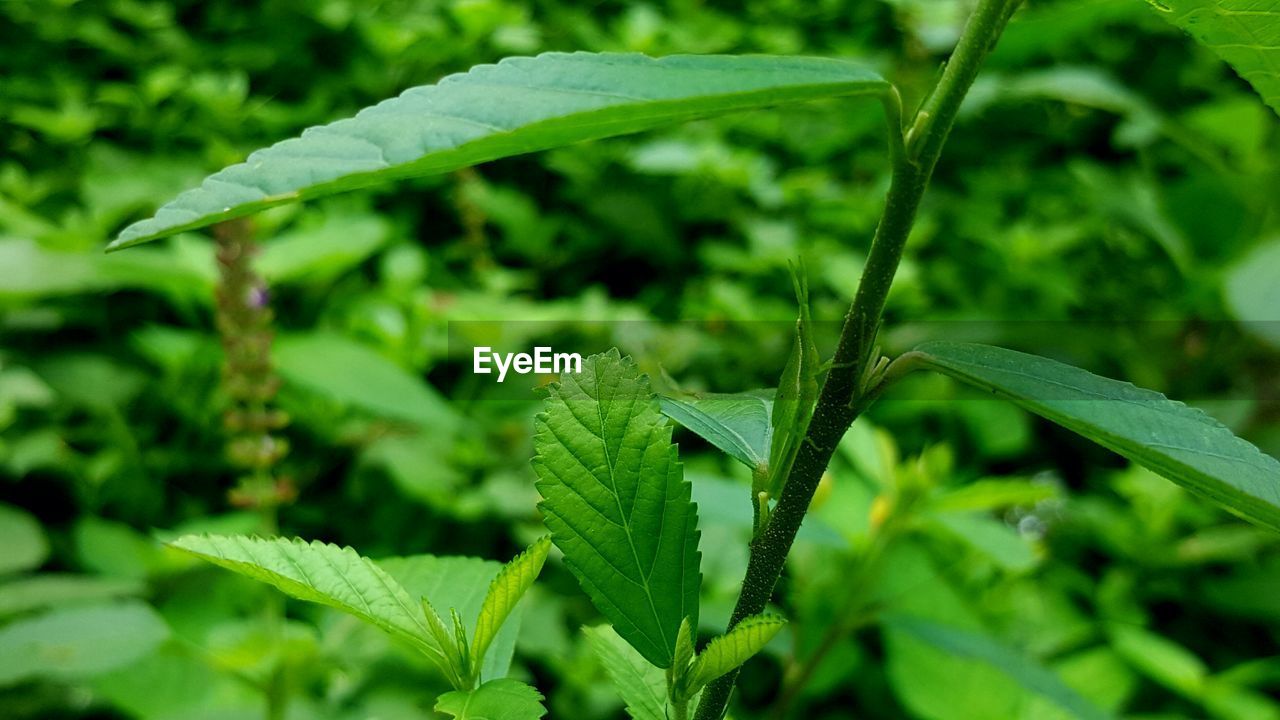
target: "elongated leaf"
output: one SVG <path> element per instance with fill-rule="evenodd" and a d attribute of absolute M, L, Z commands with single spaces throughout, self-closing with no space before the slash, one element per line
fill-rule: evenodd
<path fill-rule="evenodd" d="M 149 605 L 136 601 L 55 610 L 32 618 L 19 619 L 0 628 L 0 687 L 33 678 L 78 679 L 94 676 L 135 662 L 153 650 L 169 636 L 169 630 L 164 621 Z"/>
<path fill-rule="evenodd" d="M 82 575 L 45 573 L 11 581 L 0 585 L 0 618 L 33 610 L 48 607 L 85 604 L 120 597 L 139 595 L 145 591 L 145 584 L 135 579 Z"/>
<path fill-rule="evenodd" d="M 897 616 L 886 619 L 884 623 L 887 628 L 906 633 L 949 653 L 989 665 L 1014 679 L 1026 689 L 1046 698 L 1078 720 L 1105 720 L 1111 716 L 1091 703 L 1066 684 L 1055 674 L 1034 661 L 982 635 L 913 617 Z"/>
<path fill-rule="evenodd" d="M 534 467 L 543 501 L 539 504 L 556 545 L 563 551 L 568 566 L 597 607 L 613 624 L 619 633 L 649 661 L 663 668 L 671 666 L 679 624 L 687 617 L 696 628 L 700 579 L 696 506 L 691 501 L 691 489 L 670 439 L 672 428 L 659 411 L 659 403 L 633 361 L 612 351 L 585 359 L 580 375 L 565 373 L 551 391 L 536 424 Z"/>
<path fill-rule="evenodd" d="M 771 422 L 775 440 L 770 450 L 767 478 L 756 476 L 752 494 L 767 492 L 769 497 L 779 497 L 807 430 L 818 395 L 819 356 L 812 334 L 812 323 L 810 318 L 808 288 L 803 268 L 793 270 L 793 282 L 799 308 L 799 316 L 795 325 L 792 351 L 782 372 L 772 411 Z"/>
<path fill-rule="evenodd" d="M 611 627 L 605 625 L 597 627 L 587 627 L 582 630 L 626 707 L 628 714 L 635 720 L 667 720 L 666 682 L 663 672 L 648 662 L 622 639 Z"/>
<path fill-rule="evenodd" d="M 477 664 L 481 663 L 490 644 L 496 636 L 509 615 L 540 573 L 550 548 L 550 539 L 544 537 L 536 542 L 524 552 L 505 565 L 490 585 L 477 619 L 472 644 L 472 661 Z"/>
<path fill-rule="evenodd" d="M 729 394 L 707 394 L 685 398 L 660 397 L 662 413 L 679 423 L 730 456 L 754 470 L 767 464 L 773 431 L 770 420 L 773 404 L 774 390 L 753 390 L 748 392 Z"/>
<path fill-rule="evenodd" d="M 220 566 L 269 584 L 296 598 L 333 607 L 354 615 L 413 645 L 438 663 L 445 662 L 445 653 L 430 634 L 418 603 L 385 571 L 350 548 L 316 542 L 278 538 L 269 539 L 241 536 L 190 535 L 178 538 L 171 545 Z"/>
<path fill-rule="evenodd" d="M 1186 31 L 1233 67 L 1239 75 L 1251 84 L 1268 105 L 1280 114 L 1280 0 L 1150 0 L 1151 5 L 1172 23 Z"/>
<path fill-rule="evenodd" d="M 697 656 L 689 672 L 686 691 L 691 695 L 699 691 L 708 683 L 740 666 L 766 646 L 786 623 L 785 619 L 773 615 L 763 614 L 745 618 L 729 632 L 712 640 Z"/>
<path fill-rule="evenodd" d="M 226 168 L 164 206 L 151 218 L 127 227 L 109 248 L 118 249 L 283 204 L 406 178 L 444 172 L 490 160 L 579 142 L 641 131 L 668 124 L 735 111 L 829 97 L 884 93 L 889 83 L 862 66 L 834 59 L 754 56 L 675 56 L 657 59 L 638 54 L 550 53 L 531 58 L 512 58 L 445 78 L 435 85 L 415 88 L 359 113 L 356 117 L 308 130 L 303 135 L 251 154 L 245 163 Z"/>
<path fill-rule="evenodd" d="M 538 720 L 547 713 L 542 703 L 543 697 L 535 688 L 514 679 L 503 678 L 489 681 L 471 691 L 455 691 L 443 694 L 438 699 L 435 710 L 446 714 L 458 720 Z"/>
<path fill-rule="evenodd" d="M 924 364 L 960 380 L 1004 396 L 1016 404 L 1092 440 L 1161 475 L 1218 502 L 1247 519 L 1280 531 L 1280 462 L 1257 449 L 1202 412 L 1130 384 L 1112 380 L 1049 359 L 989 346 L 958 343 L 929 343 L 918 348 Z"/>

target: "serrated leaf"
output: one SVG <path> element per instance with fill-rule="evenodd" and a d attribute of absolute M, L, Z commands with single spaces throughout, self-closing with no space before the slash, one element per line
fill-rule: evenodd
<path fill-rule="evenodd" d="M 953 655 L 986 664 L 1007 675 L 1024 688 L 1047 699 L 1059 708 L 1078 720 L 1105 720 L 1111 716 L 1090 702 L 1066 684 L 1054 673 L 1028 657 L 1022 655 L 983 635 L 913 617 L 898 616 L 888 618 L 883 622 L 887 629 L 904 633 Z"/>
<path fill-rule="evenodd" d="M 514 679 L 502 678 L 487 682 L 473 690 L 448 692 L 439 697 L 434 709 L 458 720 L 540 720 L 547 712 L 542 703 L 543 697 L 535 688 Z"/>
<path fill-rule="evenodd" d="M 767 464 L 773 431 L 770 418 L 773 406 L 774 391 L 762 389 L 730 394 L 705 394 L 684 398 L 660 397 L 662 413 L 679 423 L 730 456 L 754 470 Z"/>
<path fill-rule="evenodd" d="M 245 163 L 226 168 L 159 209 L 154 217 L 128 226 L 109 249 L 118 249 L 283 204 L 422 175 L 437 174 L 491 160 L 736 111 L 821 98 L 884 93 L 890 85 L 867 68 L 846 61 L 820 58 L 751 56 L 674 56 L 657 59 L 638 54 L 547 53 L 536 57 L 512 58 L 447 77 L 434 85 L 418 87 L 365 110 L 353 118 L 306 130 L 303 135 L 251 154 Z"/>
<path fill-rule="evenodd" d="M 599 610 L 646 659 L 660 667 L 671 667 L 679 624 L 686 618 L 696 627 L 700 581 L 697 516 L 671 434 L 671 426 L 659 411 L 659 403 L 633 361 L 613 350 L 585 359 L 581 374 L 566 374 L 552 388 L 536 423 L 534 467 L 543 501 L 539 504 L 556 545 L 563 551 L 568 566 Z"/>
<path fill-rule="evenodd" d="M 1166 398 L 1162 394 L 1105 378 L 1053 360 L 990 346 L 959 343 L 928 343 L 917 348 L 923 364 L 965 382 L 1006 397 L 1019 406 L 1090 439 L 1183 486 L 1220 503 L 1249 520 L 1280 531 L 1280 462 L 1233 435 L 1226 427 L 1200 411 Z"/>
<path fill-rule="evenodd" d="M 505 565 L 491 584 L 477 619 L 472 645 L 472 663 L 481 663 L 486 652 L 508 616 L 537 578 L 544 564 L 550 548 L 550 538 L 544 537 L 537 541 L 525 551 Z"/>
<path fill-rule="evenodd" d="M 583 632 L 626 707 L 628 714 L 635 720 L 669 720 L 666 711 L 666 680 L 663 672 L 648 662 L 625 641 L 609 626 L 585 627 Z"/>
<path fill-rule="evenodd" d="M 137 661 L 153 650 L 169 636 L 169 630 L 163 619 L 149 605 L 135 601 L 55 610 L 38 616 L 16 620 L 0 629 L 0 687 L 32 678 L 67 680 L 91 677 Z"/>
<path fill-rule="evenodd" d="M 709 683 L 743 664 L 767 645 L 786 623 L 785 619 L 774 615 L 762 614 L 745 618 L 726 634 L 712 640 L 697 656 L 688 673 L 687 690 L 689 695 L 695 694 Z"/>
<path fill-rule="evenodd" d="M 446 654 L 429 631 L 419 605 L 395 579 L 371 560 L 361 557 L 351 548 L 322 543 L 280 538 L 273 539 L 239 536 L 190 535 L 173 540 L 170 545 L 222 567 L 274 586 L 292 597 L 336 608 L 354 615 L 411 644 L 443 667 L 447 666 Z"/>
<path fill-rule="evenodd" d="M 1170 22 L 1187 32 L 1234 68 L 1241 77 L 1250 83 L 1267 104 L 1280 115 L 1280 0 L 1149 0 L 1151 6 Z"/>

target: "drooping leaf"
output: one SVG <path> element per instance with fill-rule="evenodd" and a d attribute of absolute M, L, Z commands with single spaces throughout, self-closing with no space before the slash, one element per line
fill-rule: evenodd
<path fill-rule="evenodd" d="M 550 539 L 545 537 L 538 540 L 524 552 L 505 565 L 490 585 L 476 622 L 471 651 L 473 662 L 478 663 L 482 661 L 489 646 L 512 611 L 540 573 L 550 548 Z"/>
<path fill-rule="evenodd" d="M 271 585 L 296 598 L 333 607 L 359 617 L 417 648 L 438 664 L 446 661 L 445 651 L 430 633 L 418 602 L 389 574 L 372 561 L 362 557 L 349 547 L 284 538 L 269 539 L 241 536 L 189 535 L 174 540 L 171 545 L 222 567 Z"/>
<path fill-rule="evenodd" d="M 745 464 L 753 470 L 767 464 L 773 431 L 770 420 L 774 394 L 774 390 L 754 390 L 746 392 L 729 394 L 706 394 L 684 398 L 660 397 L 662 413 L 679 423 L 730 456 Z"/>
<path fill-rule="evenodd" d="M 988 665 L 1011 677 L 1026 689 L 1049 700 L 1060 709 L 1080 720 L 1105 720 L 1111 716 L 1091 703 L 1066 684 L 1054 673 L 1033 660 L 983 635 L 918 618 L 905 616 L 896 616 L 885 619 L 884 625 L 888 628 L 908 634 L 951 654 Z"/>
<path fill-rule="evenodd" d="M 0 548 L 4 548 L 0 555 L 0 575 L 12 572 L 30 569 L 39 566 L 48 555 L 49 547 L 39 523 L 34 516 L 22 509 L 10 505 L 0 504 Z"/>
<path fill-rule="evenodd" d="M 774 615 L 762 614 L 745 618 L 726 634 L 712 640 L 697 656 L 688 674 L 687 691 L 691 695 L 699 691 L 707 684 L 743 664 L 767 645 L 786 623 L 784 619 Z"/>
<path fill-rule="evenodd" d="M 35 617 L 16 620 L 0 629 L 0 687 L 32 678 L 64 680 L 87 678 L 134 662 L 153 650 L 169 636 L 169 630 L 164 621 L 149 605 L 135 601 L 55 610 Z"/>
<path fill-rule="evenodd" d="M 1227 428 L 1200 411 L 1127 383 L 1107 379 L 1053 360 L 990 346 L 936 341 L 917 348 L 923 364 L 955 378 L 1006 397 L 1018 405 L 1094 441 L 1159 474 L 1220 503 L 1249 520 L 1280 531 L 1280 462 L 1230 432 Z"/>
<path fill-rule="evenodd" d="M 110 247 L 117 249 L 283 204 L 406 178 L 444 172 L 495 159 L 736 111 L 828 97 L 885 93 L 887 82 L 862 66 L 845 61 L 817 58 L 749 56 L 675 56 L 657 59 L 638 54 L 549 53 L 530 58 L 510 58 L 495 65 L 482 65 L 363 110 L 356 117 L 306 131 L 303 135 L 251 154 L 245 163 L 226 168 L 164 206 L 153 217 L 127 227 Z"/>
<path fill-rule="evenodd" d="M 452 691 L 439 696 L 434 709 L 458 720 L 538 720 L 546 714 L 546 709 L 542 704 L 543 697 L 535 688 L 514 679 L 502 678 L 487 682 L 470 691 Z"/>
<path fill-rule="evenodd" d="M 1149 0 L 1151 6 L 1170 22 L 1187 32 L 1233 67 L 1240 76 L 1250 83 L 1267 104 L 1280 115 L 1280 0 Z"/>
<path fill-rule="evenodd" d="M 696 627 L 700 579 L 696 507 L 671 440 L 672 427 L 660 413 L 659 402 L 633 361 L 613 350 L 586 358 L 579 374 L 565 373 L 551 392 L 536 422 L 534 467 L 543 501 L 539 504 L 556 545 L 564 552 L 566 563 L 599 610 L 612 622 L 618 632 L 648 660 L 661 668 L 671 666 L 679 624 L 686 618 Z"/>
<path fill-rule="evenodd" d="M 626 706 L 628 714 L 635 720 L 667 720 L 666 682 L 663 672 L 648 662 L 608 625 L 583 628 L 585 636 Z"/>

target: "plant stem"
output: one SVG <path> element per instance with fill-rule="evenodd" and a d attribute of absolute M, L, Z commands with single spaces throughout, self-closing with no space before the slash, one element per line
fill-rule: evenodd
<path fill-rule="evenodd" d="M 893 162 L 891 184 L 858 289 L 844 323 L 831 368 L 823 384 L 809 428 L 767 527 L 751 541 L 749 562 L 742 589 L 729 624 L 730 629 L 746 617 L 762 612 L 770 599 L 800 525 L 835 448 L 865 404 L 861 401 L 868 388 L 861 386 L 868 364 L 879 360 L 871 357 L 889 289 L 899 264 L 921 200 L 957 112 L 982 63 L 1020 0 L 981 0 L 967 23 L 934 91 L 918 113 L 903 142 L 900 127 L 890 116 L 890 145 Z M 718 720 L 725 715 L 737 674 L 735 670 L 707 686 L 695 714 L 695 720 Z"/>

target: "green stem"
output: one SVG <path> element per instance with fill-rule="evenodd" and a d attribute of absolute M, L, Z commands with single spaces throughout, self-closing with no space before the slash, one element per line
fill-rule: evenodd
<path fill-rule="evenodd" d="M 765 609 L 814 493 L 836 447 L 860 411 L 865 409 L 863 380 L 868 364 L 879 360 L 871 357 L 889 289 L 899 264 L 921 200 L 962 101 L 985 59 L 1020 0 L 982 0 L 964 28 L 957 46 L 934 91 L 918 113 L 903 142 L 900 127 L 890 111 L 890 146 L 893 168 L 890 188 L 858 289 L 843 326 L 840 339 L 806 435 L 769 523 L 751 542 L 748 569 L 728 628 Z M 736 677 L 736 670 L 708 685 L 695 714 L 695 720 L 719 720 L 726 712 Z"/>

